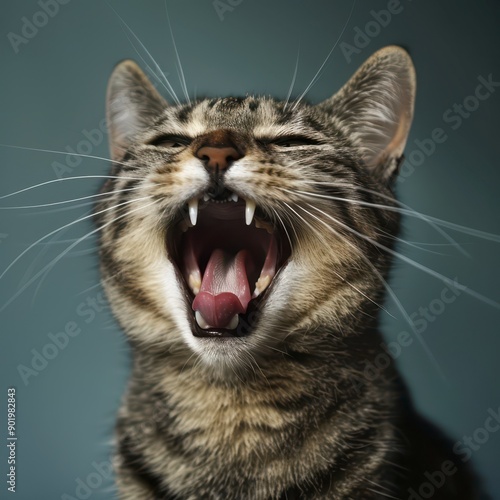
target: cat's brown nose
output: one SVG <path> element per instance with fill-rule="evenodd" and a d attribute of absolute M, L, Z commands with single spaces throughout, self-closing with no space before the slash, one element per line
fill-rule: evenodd
<path fill-rule="evenodd" d="M 207 169 L 216 171 L 217 170 L 224 170 L 230 167 L 233 162 L 241 158 L 242 156 L 235 147 L 229 146 L 224 146 L 220 147 L 214 146 L 203 146 L 196 151 L 196 156 L 203 161 Z"/>

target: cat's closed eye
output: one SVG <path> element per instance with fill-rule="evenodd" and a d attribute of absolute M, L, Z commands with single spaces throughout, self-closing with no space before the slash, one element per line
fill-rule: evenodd
<path fill-rule="evenodd" d="M 176 135 L 163 135 L 149 142 L 149 144 L 160 148 L 166 148 L 177 149 L 182 148 L 189 145 L 192 141 L 192 139 L 188 137 L 184 136 Z"/>
<path fill-rule="evenodd" d="M 264 144 L 269 145 L 276 146 L 280 148 L 291 148 L 304 146 L 317 145 L 321 143 L 316 140 L 306 136 L 294 135 L 289 135 L 291 136 L 278 137 L 262 141 Z"/>

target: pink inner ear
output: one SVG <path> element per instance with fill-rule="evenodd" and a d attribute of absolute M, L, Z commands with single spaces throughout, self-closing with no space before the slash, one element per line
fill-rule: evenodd
<path fill-rule="evenodd" d="M 109 132 L 110 149 L 112 160 L 121 161 L 126 151 L 141 132 L 148 129 L 154 119 L 158 117 L 168 105 L 136 63 L 130 60 L 126 60 L 116 66 L 108 82 L 106 105 L 106 115 Z"/>
<path fill-rule="evenodd" d="M 377 51 L 363 64 L 337 94 L 319 105 L 323 111 L 336 117 L 348 130 L 350 135 L 355 138 L 365 163 L 369 168 L 381 170 L 385 165 L 393 165 L 392 159 L 400 158 L 403 153 L 412 121 L 416 86 L 415 71 L 411 59 L 404 49 L 394 46 L 390 46 Z"/>

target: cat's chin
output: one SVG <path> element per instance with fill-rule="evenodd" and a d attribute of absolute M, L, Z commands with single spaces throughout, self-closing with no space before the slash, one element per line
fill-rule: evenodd
<path fill-rule="evenodd" d="M 188 318 L 193 336 L 199 339 L 212 339 L 224 342 L 249 337 L 260 322 L 260 312 L 272 291 L 275 278 L 286 265 L 291 255 L 291 248 L 285 230 L 274 226 L 273 222 L 257 207 L 251 218 L 248 217 L 248 202 L 234 197 L 222 203 L 208 199 L 196 200 L 197 215 L 194 219 L 190 213 L 193 203 L 189 203 L 188 211 L 179 212 L 176 222 L 167 229 L 167 254 L 176 269 L 177 279 L 189 312 Z"/>
<path fill-rule="evenodd" d="M 225 341 L 232 339 L 240 339 L 251 335 L 259 323 L 261 315 L 260 311 L 264 305 L 272 286 L 270 285 L 262 295 L 250 301 L 246 312 L 238 315 L 238 324 L 235 329 L 225 328 L 210 328 L 204 329 L 197 323 L 195 315 L 189 315 L 191 330 L 194 336 L 199 339 L 219 339 Z"/>

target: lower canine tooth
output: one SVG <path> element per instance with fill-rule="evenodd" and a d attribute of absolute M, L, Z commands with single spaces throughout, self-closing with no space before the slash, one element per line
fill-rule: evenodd
<path fill-rule="evenodd" d="M 234 329 L 238 326 L 239 322 L 239 317 L 237 313 L 232 319 L 228 325 L 225 327 L 228 329 Z"/>
<path fill-rule="evenodd" d="M 196 321 L 199 326 L 203 329 L 209 329 L 210 327 L 210 326 L 205 320 L 199 311 L 196 311 L 195 316 Z"/>
<path fill-rule="evenodd" d="M 246 200 L 245 216 L 246 224 L 249 225 L 251 224 L 253 219 L 256 207 L 255 201 L 251 200 Z"/>
<path fill-rule="evenodd" d="M 255 225 L 257 228 L 264 229 L 270 234 L 272 234 L 272 229 L 270 225 L 262 222 L 256 219 L 255 220 Z"/>

